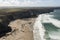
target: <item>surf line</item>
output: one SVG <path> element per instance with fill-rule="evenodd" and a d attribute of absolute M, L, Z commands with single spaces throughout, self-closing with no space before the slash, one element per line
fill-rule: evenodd
<path fill-rule="evenodd" d="M 42 14 L 37 17 L 33 26 L 33 32 L 34 40 L 47 40 L 44 38 L 45 32 L 45 30 L 43 25 L 42 24 L 42 18 L 43 14 Z"/>

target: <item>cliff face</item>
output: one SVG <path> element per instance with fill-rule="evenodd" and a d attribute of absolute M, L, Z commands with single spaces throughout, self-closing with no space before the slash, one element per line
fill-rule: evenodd
<path fill-rule="evenodd" d="M 0 16 L 0 37 L 4 36 L 6 33 L 11 32 L 12 29 L 10 29 L 12 28 L 8 26 L 10 20 L 9 20 L 7 16 Z"/>
<path fill-rule="evenodd" d="M 32 9 L 30 10 L 23 11 L 19 12 L 21 11 L 13 12 L 8 13 L 8 14 L 12 13 L 11 14 L 15 19 L 18 18 L 29 18 L 33 17 L 31 18 L 36 17 L 40 14 L 52 12 L 55 10 L 51 9 L 34 9 L 36 10 Z"/>

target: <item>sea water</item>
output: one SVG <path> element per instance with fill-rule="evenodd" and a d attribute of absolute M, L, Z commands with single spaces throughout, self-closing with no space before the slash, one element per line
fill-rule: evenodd
<path fill-rule="evenodd" d="M 55 9 L 54 12 L 47 13 L 43 14 L 40 14 L 37 18 L 34 25 L 34 33 L 36 34 L 35 37 L 36 40 L 38 39 L 39 40 L 60 40 L 60 9 Z M 37 36 L 37 34 L 38 34 L 38 35 Z M 37 37 L 37 38 L 36 39 L 36 37 Z"/>

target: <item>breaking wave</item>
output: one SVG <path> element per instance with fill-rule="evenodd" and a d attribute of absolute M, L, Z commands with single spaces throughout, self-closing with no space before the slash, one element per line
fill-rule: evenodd
<path fill-rule="evenodd" d="M 41 14 L 37 17 L 33 27 L 34 27 L 33 33 L 34 31 L 35 35 L 34 33 L 34 39 L 37 40 L 37 39 L 40 40 L 60 40 L 59 36 L 60 38 L 60 20 L 59 19 L 60 15 L 59 17 L 60 11 L 60 10 L 55 10 L 54 12 L 43 14 Z"/>

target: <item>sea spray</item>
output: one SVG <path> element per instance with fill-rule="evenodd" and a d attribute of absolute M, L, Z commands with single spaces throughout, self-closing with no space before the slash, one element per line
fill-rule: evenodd
<path fill-rule="evenodd" d="M 47 40 L 44 38 L 45 32 L 45 30 L 43 25 L 42 24 L 42 15 L 39 15 L 36 20 L 33 27 L 34 27 L 33 34 L 34 32 L 34 40 Z"/>

